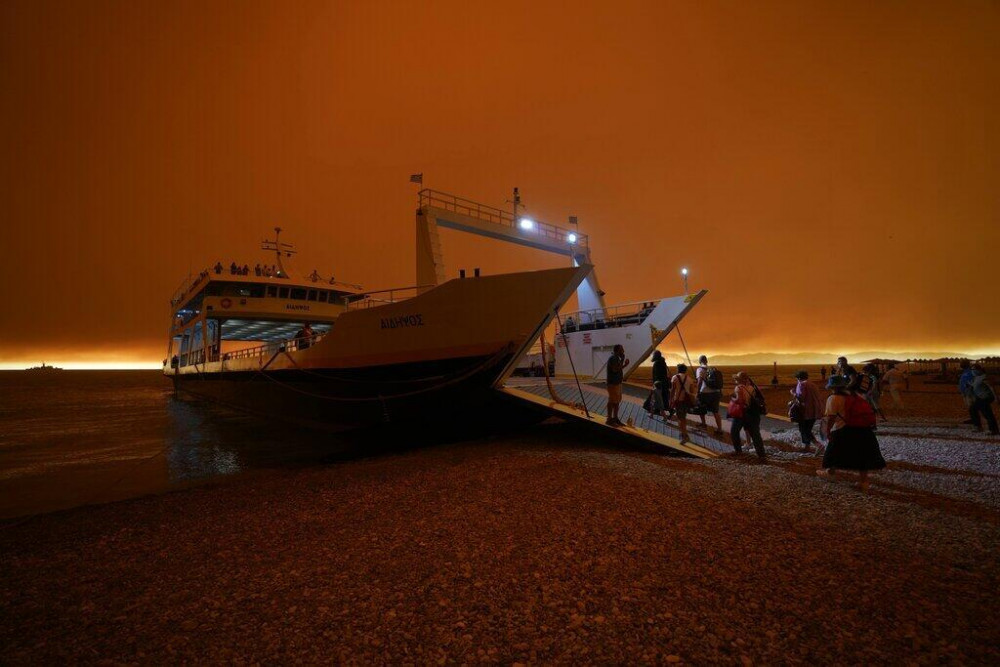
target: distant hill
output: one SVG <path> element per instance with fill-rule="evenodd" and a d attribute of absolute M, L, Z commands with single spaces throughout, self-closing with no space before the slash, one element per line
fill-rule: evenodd
<path fill-rule="evenodd" d="M 769 365 L 775 362 L 782 366 L 795 365 L 809 365 L 834 364 L 838 356 L 845 355 L 852 364 L 873 358 L 896 359 L 901 360 L 917 358 L 922 359 L 935 359 L 945 357 L 964 357 L 975 358 L 980 355 L 961 352 L 935 351 L 898 352 L 873 350 L 847 353 L 843 352 L 758 353 L 710 355 L 710 363 L 719 366 L 756 366 Z M 664 354 L 670 366 L 681 362 L 687 363 L 683 355 L 671 352 Z M 697 364 L 697 358 L 692 355 L 691 361 Z"/>

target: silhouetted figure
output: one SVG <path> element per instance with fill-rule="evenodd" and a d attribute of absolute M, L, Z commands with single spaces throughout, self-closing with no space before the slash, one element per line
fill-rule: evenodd
<path fill-rule="evenodd" d="M 623 346 L 619 344 L 614 346 L 613 353 L 607 363 L 606 379 L 608 395 L 608 402 L 607 406 L 608 414 L 606 423 L 611 426 L 625 426 L 618 418 L 618 412 L 622 397 L 623 371 L 630 361 L 625 358 L 625 354 Z"/>
<path fill-rule="evenodd" d="M 748 439 L 752 442 L 758 458 L 763 459 L 767 458 L 760 429 L 761 416 L 767 413 L 762 395 L 748 374 L 742 371 L 733 376 L 736 384 L 728 415 L 731 420 L 731 426 L 730 437 L 736 453 L 742 453 L 740 430 L 746 431 Z"/>
<path fill-rule="evenodd" d="M 223 265 L 219 262 L 218 261 L 214 268 L 214 272 L 217 274 L 221 274 L 223 270 Z"/>
<path fill-rule="evenodd" d="M 230 271 L 231 275 L 236 275 L 238 271 L 238 267 L 234 260 L 230 266 Z"/>
<path fill-rule="evenodd" d="M 297 347 L 300 351 L 306 349 L 312 344 L 312 338 L 315 334 L 308 322 L 306 322 L 300 330 L 296 333 Z"/>
<path fill-rule="evenodd" d="M 797 382 L 796 387 L 790 392 L 800 407 L 800 417 L 798 423 L 801 439 L 804 448 L 808 449 L 810 445 L 816 443 L 813 428 L 817 420 L 824 415 L 825 403 L 817 386 L 810 381 L 808 371 L 800 370 L 795 375 Z"/>
<path fill-rule="evenodd" d="M 687 377 L 687 366 L 681 362 L 677 367 L 677 373 L 671 378 L 670 393 L 670 406 L 676 413 L 681 436 L 680 440 L 681 444 L 690 442 L 687 426 L 687 413 L 696 404 L 697 382 Z"/>

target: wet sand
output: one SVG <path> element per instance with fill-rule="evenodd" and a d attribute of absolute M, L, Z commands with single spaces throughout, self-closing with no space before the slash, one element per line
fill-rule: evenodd
<path fill-rule="evenodd" d="M 1000 580 L 1000 513 L 990 504 L 876 482 L 870 494 L 813 477 L 814 459 L 757 464 L 751 457 L 700 462 L 611 448 L 590 432 L 562 423 L 546 423 L 531 432 L 311 468 L 242 477 L 200 488 L 30 518 L 0 531 L 0 661 L 11 664 L 65 661 L 100 662 L 254 661 L 451 662 L 949 662 L 997 664 L 1000 656 L 996 593 Z"/>

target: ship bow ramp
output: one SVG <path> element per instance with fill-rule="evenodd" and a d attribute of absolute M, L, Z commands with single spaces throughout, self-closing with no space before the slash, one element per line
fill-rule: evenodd
<path fill-rule="evenodd" d="M 506 377 L 593 267 L 587 266 L 454 279 L 406 301 L 349 311 L 340 316 L 329 335 L 303 354 L 299 364 L 307 368 L 353 368 L 473 358 L 497 359 L 494 385 Z"/>

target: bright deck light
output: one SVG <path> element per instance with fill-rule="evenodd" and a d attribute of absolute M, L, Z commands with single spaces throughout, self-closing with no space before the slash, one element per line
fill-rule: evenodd
<path fill-rule="evenodd" d="M 528 218 L 521 218 L 519 222 L 520 228 L 524 230 L 530 230 L 534 228 L 534 221 Z"/>
<path fill-rule="evenodd" d="M 682 275 L 687 276 L 688 274 L 688 269 L 683 267 L 681 271 Z"/>
<path fill-rule="evenodd" d="M 577 236 L 576 234 L 571 232 L 567 236 L 567 241 L 571 244 L 575 244 L 577 241 Z"/>

